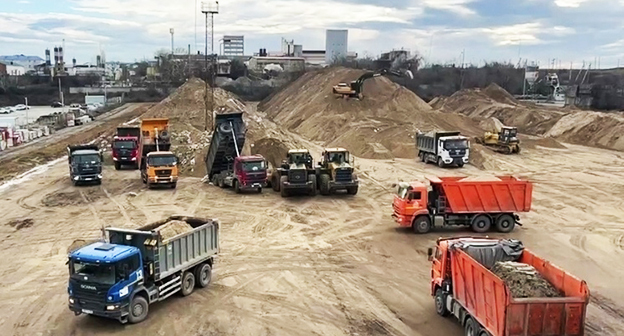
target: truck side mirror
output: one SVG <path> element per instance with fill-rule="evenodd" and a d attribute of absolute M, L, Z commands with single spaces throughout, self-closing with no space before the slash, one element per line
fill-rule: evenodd
<path fill-rule="evenodd" d="M 428 258 L 429 261 L 433 261 L 433 248 L 428 248 L 427 252 Z"/>

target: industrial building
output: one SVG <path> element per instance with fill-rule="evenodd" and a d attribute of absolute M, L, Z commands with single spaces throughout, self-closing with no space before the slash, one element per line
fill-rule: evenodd
<path fill-rule="evenodd" d="M 38 56 L 28 56 L 21 54 L 23 55 L 0 56 L 0 62 L 8 65 L 21 66 L 25 72 L 31 71 L 35 71 L 36 66 L 38 66 L 44 63 L 44 59 Z"/>
<path fill-rule="evenodd" d="M 348 30 L 326 30 L 326 45 L 325 52 L 326 50 L 325 61 L 328 64 L 332 64 L 336 60 L 346 58 L 348 54 Z"/>
<path fill-rule="evenodd" d="M 244 56 L 244 35 L 225 35 L 223 38 L 223 55 L 227 57 L 230 56 Z"/>
<path fill-rule="evenodd" d="M 278 65 L 286 72 L 297 72 L 305 70 L 305 59 L 300 57 L 268 57 L 254 56 L 249 60 L 248 65 L 248 70 L 258 73 L 263 73 L 265 69 L 268 65 Z"/>

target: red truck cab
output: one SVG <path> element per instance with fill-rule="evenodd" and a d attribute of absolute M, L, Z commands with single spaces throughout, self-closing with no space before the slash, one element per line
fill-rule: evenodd
<path fill-rule="evenodd" d="M 211 179 L 214 185 L 217 185 L 222 188 L 228 187 L 232 187 L 236 193 L 253 190 L 261 193 L 263 188 L 267 186 L 268 178 L 267 170 L 268 166 L 266 159 L 260 155 L 254 155 L 252 156 L 239 156 L 234 158 L 233 162 L 229 163 L 227 168 L 222 170 L 218 174 L 214 174 Z"/>
<path fill-rule="evenodd" d="M 432 262 L 431 277 L 431 294 L 434 298 L 437 313 L 442 317 L 454 316 L 464 328 L 466 335 L 485 336 L 583 336 L 586 313 L 590 293 L 586 283 L 526 249 L 520 241 L 514 240 L 465 237 L 461 238 L 438 238 L 435 248 L 428 249 L 428 260 Z M 513 296 L 509 286 L 490 270 L 498 262 L 513 262 L 532 267 L 560 293 L 562 297 L 529 297 L 517 298 Z"/>
<path fill-rule="evenodd" d="M 122 165 L 129 165 L 137 169 L 139 168 L 138 161 L 139 152 L 140 128 L 138 127 L 118 127 L 117 132 L 113 139 L 112 148 L 112 155 L 116 170 L 120 169 Z"/>
<path fill-rule="evenodd" d="M 502 233 L 508 233 L 512 231 L 516 224 L 520 225 L 517 213 L 530 211 L 532 196 L 532 183 L 512 176 L 494 176 L 484 178 L 458 177 L 428 177 L 428 185 L 421 182 L 399 183 L 397 193 L 394 198 L 392 216 L 400 226 L 410 227 L 417 233 L 427 233 L 435 227 L 458 226 L 470 226 L 474 232 L 484 233 L 493 228 Z"/>

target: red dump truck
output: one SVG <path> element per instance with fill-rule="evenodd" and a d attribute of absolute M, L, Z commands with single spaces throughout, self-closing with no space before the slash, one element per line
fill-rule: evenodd
<path fill-rule="evenodd" d="M 499 232 L 508 233 L 512 231 L 516 224 L 520 225 L 517 213 L 530 211 L 532 198 L 532 183 L 512 176 L 494 176 L 490 178 L 443 177 L 428 177 L 429 186 L 420 182 L 400 183 L 393 202 L 393 212 L 392 216 L 399 225 L 412 228 L 417 233 L 426 234 L 434 227 L 457 226 L 457 225 L 470 226 L 476 233 L 483 233 L 488 231 L 494 226 Z"/>
<path fill-rule="evenodd" d="M 589 296 L 589 290 L 586 283 L 529 251 L 518 240 L 508 240 L 473 238 L 438 239 L 436 247 L 428 250 L 429 259 L 432 263 L 431 280 L 431 294 L 435 299 L 435 306 L 438 314 L 445 317 L 452 315 L 457 318 L 464 328 L 466 336 L 584 336 L 584 325 Z M 554 289 L 560 293 L 560 297 L 536 297 L 514 298 L 510 287 L 490 270 L 497 263 L 506 261 L 531 265 Z"/>
<path fill-rule="evenodd" d="M 138 162 L 138 156 L 141 131 L 140 127 L 122 126 L 118 127 L 112 143 L 112 155 L 116 170 L 118 170 L 124 165 L 129 165 L 136 169 L 139 169 Z"/>

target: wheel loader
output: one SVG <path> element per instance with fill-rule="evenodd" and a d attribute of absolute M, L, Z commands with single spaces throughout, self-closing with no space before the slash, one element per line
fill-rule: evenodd
<path fill-rule="evenodd" d="M 305 192 L 311 196 L 315 196 L 317 189 L 317 182 L 316 169 L 314 166 L 314 160 L 307 149 L 290 149 L 287 154 L 287 158 L 283 160 L 279 168 L 275 169 L 272 174 L 271 181 L 271 185 L 274 191 L 280 192 L 282 197 L 288 197 L 293 192 Z"/>
<path fill-rule="evenodd" d="M 498 152 L 505 154 L 516 154 L 520 153 L 520 142 L 517 136 L 517 127 L 501 126 L 496 129 L 490 132 L 485 132 L 484 136 L 480 138 L 476 138 L 477 143 L 487 146 Z"/>
<path fill-rule="evenodd" d="M 324 150 L 321 161 L 318 168 L 318 184 L 321 195 L 329 195 L 338 190 L 346 190 L 348 194 L 353 195 L 357 194 L 359 185 L 358 177 L 354 172 L 353 162 L 352 158 L 347 150 L 342 148 L 329 148 Z"/>

